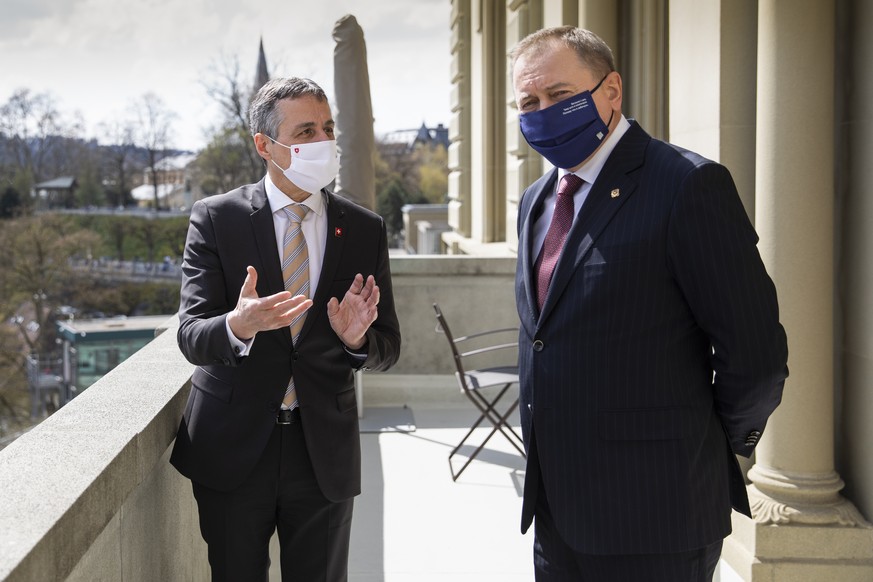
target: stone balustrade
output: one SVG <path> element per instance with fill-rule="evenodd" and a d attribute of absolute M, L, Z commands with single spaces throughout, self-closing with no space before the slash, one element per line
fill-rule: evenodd
<path fill-rule="evenodd" d="M 192 368 L 176 347 L 174 317 L 162 334 L 54 414 L 0 452 L 0 579 L 9 582 L 123 580 L 199 581 L 208 579 L 205 548 L 200 537 L 190 484 L 168 464 L 169 453 L 190 386 Z M 513 282 L 514 258 L 438 257 L 393 257 L 391 262 L 395 295 L 403 340 L 401 362 L 389 373 L 364 375 L 364 407 L 416 402 L 416 406 L 462 402 L 452 375 L 453 366 L 445 339 L 436 332 L 432 303 L 439 302 L 457 335 L 484 328 L 516 325 Z"/>

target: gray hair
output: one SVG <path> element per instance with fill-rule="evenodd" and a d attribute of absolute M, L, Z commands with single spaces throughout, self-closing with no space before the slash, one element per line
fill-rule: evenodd
<path fill-rule="evenodd" d="M 294 99 L 304 96 L 311 96 L 323 102 L 327 101 L 327 97 L 323 89 L 310 79 L 294 77 L 272 79 L 263 85 L 254 97 L 249 107 L 249 124 L 252 137 L 259 132 L 273 138 L 277 136 L 281 119 L 276 107 L 279 101 L 285 99 Z"/>
<path fill-rule="evenodd" d="M 576 52 L 583 65 L 598 77 L 604 77 L 615 69 L 614 57 L 611 49 L 600 37 L 588 30 L 571 26 L 563 26 L 538 30 L 523 39 L 510 51 L 511 69 L 513 69 L 518 58 L 527 53 L 542 51 L 555 43 L 562 43 Z"/>

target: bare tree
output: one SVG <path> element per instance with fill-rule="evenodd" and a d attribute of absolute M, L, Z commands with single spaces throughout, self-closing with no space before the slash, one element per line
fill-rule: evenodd
<path fill-rule="evenodd" d="M 29 89 L 18 89 L 0 109 L 0 131 L 5 137 L 5 157 L 10 160 L 15 170 L 28 176 L 30 185 L 54 176 L 49 176 L 64 159 L 62 145 L 68 139 L 76 136 L 80 131 L 80 124 L 64 122 L 56 106 L 53 98 L 47 93 L 34 94 Z"/>
<path fill-rule="evenodd" d="M 211 64 L 207 75 L 201 83 L 208 96 L 219 105 L 224 116 L 221 125 L 234 127 L 241 126 L 248 127 L 247 113 L 250 100 L 252 96 L 251 89 L 245 86 L 240 79 L 239 57 L 222 56 L 218 63 Z"/>
<path fill-rule="evenodd" d="M 135 139 L 136 133 L 136 125 L 130 118 L 117 118 L 100 123 L 100 129 L 102 134 L 108 142 L 103 149 L 105 169 L 107 176 L 107 194 L 112 197 L 115 206 L 125 206 L 129 200 L 130 192 L 130 174 L 135 171 L 131 163 L 131 159 L 136 149 Z"/>
<path fill-rule="evenodd" d="M 213 63 L 201 84 L 209 97 L 218 104 L 222 115 L 211 132 L 212 136 L 198 163 L 206 189 L 212 187 L 224 191 L 245 182 L 254 182 L 260 179 L 264 173 L 263 162 L 256 152 L 251 138 L 248 120 L 248 109 L 253 93 L 252 89 L 242 81 L 238 57 L 223 56 L 217 64 Z M 222 165 L 216 165 L 215 161 L 222 158 L 227 161 Z"/>
<path fill-rule="evenodd" d="M 163 100 L 153 93 L 147 93 L 133 105 L 133 111 L 137 120 L 135 143 L 146 151 L 154 192 L 154 207 L 157 211 L 160 207 L 158 189 L 157 164 L 170 146 L 172 134 L 172 123 L 177 117 L 175 113 L 168 109 Z"/>

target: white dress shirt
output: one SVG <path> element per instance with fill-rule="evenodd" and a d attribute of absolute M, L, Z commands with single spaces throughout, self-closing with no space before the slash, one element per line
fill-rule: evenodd
<path fill-rule="evenodd" d="M 311 195 L 301 203 L 309 208 L 301 224 L 309 256 L 310 290 L 310 298 L 315 295 L 321 271 L 326 244 L 327 216 L 326 209 L 326 196 L 322 192 Z M 267 173 L 265 180 L 265 186 L 267 197 L 273 218 L 273 222 L 279 255 L 278 259 L 281 264 L 284 245 L 284 237 L 290 221 L 287 215 L 282 209 L 286 206 L 295 203 L 275 185 Z M 254 338 L 244 341 L 234 336 L 226 320 L 226 327 L 229 338 L 239 358 L 248 355 Z M 264 274 L 259 273 L 259 277 Z"/>
<path fill-rule="evenodd" d="M 623 114 L 614 131 L 610 132 L 604 142 L 585 164 L 574 173 L 584 181 L 582 185 L 573 196 L 574 206 L 574 224 L 592 186 L 615 147 L 630 125 Z M 557 199 L 557 188 L 563 176 L 571 172 L 565 169 L 559 169 L 555 189 L 546 195 L 542 212 L 534 224 L 532 255 L 534 262 L 538 258 L 551 221 Z"/>

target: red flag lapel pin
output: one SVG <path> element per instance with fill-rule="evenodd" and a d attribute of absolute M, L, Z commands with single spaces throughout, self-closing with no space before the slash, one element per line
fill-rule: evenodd
<path fill-rule="evenodd" d="M 335 227 L 334 234 L 335 237 L 340 238 L 343 236 L 344 231 L 342 227 Z"/>

